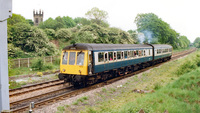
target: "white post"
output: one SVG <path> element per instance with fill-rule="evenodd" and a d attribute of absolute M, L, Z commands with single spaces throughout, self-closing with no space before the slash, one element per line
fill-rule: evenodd
<path fill-rule="evenodd" d="M 0 50 L 1 48 L 0 53 L 0 112 L 6 112 L 6 110 L 10 110 L 9 99 L 9 90 L 8 73 L 8 61 L 7 44 L 7 19 L 12 16 L 12 0 L 0 0 Z"/>

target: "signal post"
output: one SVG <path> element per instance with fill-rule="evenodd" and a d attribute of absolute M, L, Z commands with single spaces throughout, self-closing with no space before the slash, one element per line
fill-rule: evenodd
<path fill-rule="evenodd" d="M 12 15 L 12 0 L 0 0 L 0 112 L 10 112 L 9 97 L 9 90 L 8 73 L 8 60 L 7 43 L 7 19 L 11 17 Z"/>

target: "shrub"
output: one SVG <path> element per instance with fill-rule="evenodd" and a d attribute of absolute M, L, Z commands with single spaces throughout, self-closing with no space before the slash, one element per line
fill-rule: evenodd
<path fill-rule="evenodd" d="M 31 69 L 32 67 L 33 69 L 34 70 L 42 70 L 44 67 L 44 62 L 42 58 L 37 58 L 33 60 L 32 63 Z"/>
<path fill-rule="evenodd" d="M 176 73 L 178 76 L 191 71 L 192 70 L 197 68 L 197 64 L 196 63 L 189 60 L 186 61 L 186 62 L 181 65 L 178 69 Z"/>

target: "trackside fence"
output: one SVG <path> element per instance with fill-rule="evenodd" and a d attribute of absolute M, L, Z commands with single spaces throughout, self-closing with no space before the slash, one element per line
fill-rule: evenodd
<path fill-rule="evenodd" d="M 32 62 L 34 59 L 38 59 L 36 58 L 21 58 L 19 59 L 11 59 L 10 61 L 12 64 L 12 68 L 29 67 L 31 67 Z M 42 58 L 45 64 L 46 63 L 53 63 L 57 61 L 59 58 L 60 60 L 60 56 L 48 56 L 46 57 L 42 57 Z"/>

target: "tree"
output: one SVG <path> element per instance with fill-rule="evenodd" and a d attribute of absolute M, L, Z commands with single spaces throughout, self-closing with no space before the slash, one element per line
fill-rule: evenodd
<path fill-rule="evenodd" d="M 200 41 L 200 37 L 197 37 L 194 41 L 193 43 L 195 44 L 192 44 L 196 47 L 199 47 L 200 45 L 199 46 Z"/>
<path fill-rule="evenodd" d="M 48 18 L 46 21 L 42 22 L 39 24 L 39 28 L 46 29 L 46 28 L 51 29 L 57 30 L 56 29 L 56 23 L 54 19 L 52 18 Z"/>
<path fill-rule="evenodd" d="M 180 36 L 179 39 L 180 43 L 179 44 L 181 48 L 185 48 L 189 47 L 190 43 L 190 42 L 187 38 L 186 36 Z"/>
<path fill-rule="evenodd" d="M 145 36 L 145 38 L 146 36 L 151 43 L 153 39 L 158 41 L 158 43 L 165 44 L 165 43 L 170 44 L 175 48 L 179 47 L 178 46 L 179 38 L 178 40 L 179 35 L 176 31 L 171 28 L 168 23 L 164 22 L 162 19 L 158 18 L 158 16 L 152 13 L 149 13 L 145 14 L 138 14 L 136 18 L 135 17 L 135 22 L 138 28 L 138 32 L 142 32 Z"/>
<path fill-rule="evenodd" d="M 33 27 L 26 23 L 18 23 L 12 26 L 7 30 L 11 30 L 7 33 L 10 33 L 8 39 L 9 39 L 8 42 L 13 44 L 14 46 L 19 48 L 25 52 L 27 54 L 29 54 L 29 56 L 45 56 L 52 55 L 56 53 L 56 50 L 55 45 L 52 44 L 49 40 L 45 33 L 44 34 L 43 30 L 36 28 L 38 27 Z"/>
<path fill-rule="evenodd" d="M 47 35 L 49 39 L 50 40 L 54 40 L 55 38 L 55 30 L 53 29 L 44 29 L 44 31 Z"/>
<path fill-rule="evenodd" d="M 66 28 L 61 28 L 63 29 L 59 29 L 56 33 L 55 35 L 57 39 L 65 39 L 67 41 L 71 39 L 71 36 L 72 34 L 70 30 Z"/>
<path fill-rule="evenodd" d="M 108 17 L 108 13 L 105 11 L 98 9 L 100 8 L 95 7 L 93 8 L 85 14 L 85 15 L 95 22 L 96 23 L 100 25 L 102 22 L 103 21 L 105 21 Z"/>
<path fill-rule="evenodd" d="M 30 24 L 32 27 L 34 24 L 34 22 L 30 19 L 26 19 L 26 22 Z"/>
<path fill-rule="evenodd" d="M 77 24 L 86 25 L 90 25 L 91 23 L 91 21 L 85 18 L 81 17 L 78 17 L 74 19 L 74 22 Z"/>
<path fill-rule="evenodd" d="M 13 12 L 11 19 L 10 17 L 7 22 L 9 26 L 10 25 L 13 25 L 19 23 L 27 23 L 25 18 L 22 16 L 18 14 L 14 14 Z"/>
<path fill-rule="evenodd" d="M 65 17 L 65 16 L 62 18 L 64 22 L 65 28 L 71 28 L 76 26 L 76 24 L 72 18 L 68 16 Z"/>

